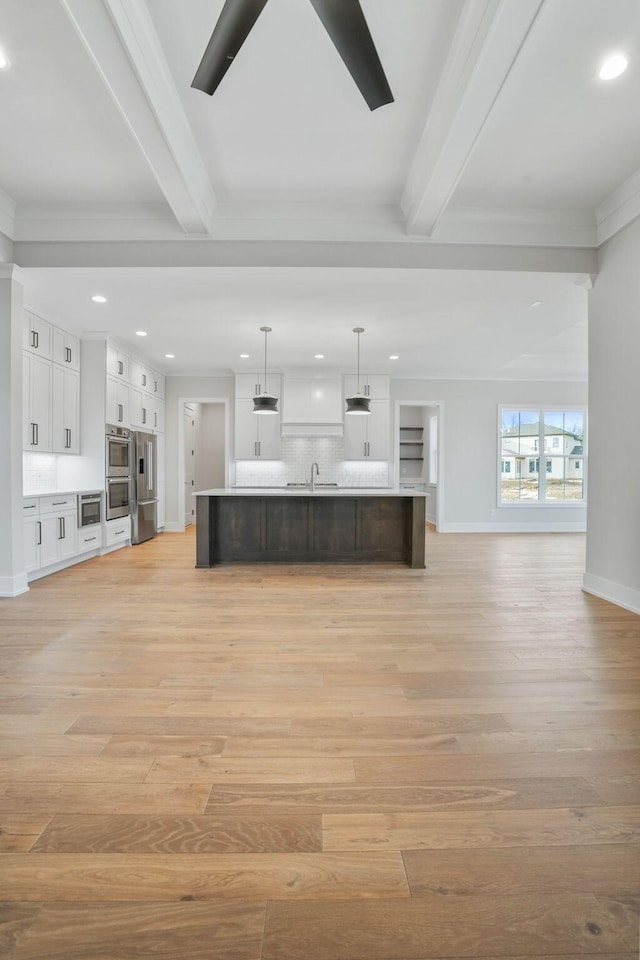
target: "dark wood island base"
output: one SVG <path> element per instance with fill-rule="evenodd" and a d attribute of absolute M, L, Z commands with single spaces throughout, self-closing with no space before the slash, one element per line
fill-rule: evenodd
<path fill-rule="evenodd" d="M 226 562 L 283 562 L 342 563 L 404 562 L 413 568 L 423 569 L 425 565 L 425 497 L 410 495 L 343 495 L 312 493 L 305 495 L 293 495 L 286 492 L 261 495 L 253 491 L 248 495 L 211 491 L 196 494 L 196 567 L 203 568 Z"/>

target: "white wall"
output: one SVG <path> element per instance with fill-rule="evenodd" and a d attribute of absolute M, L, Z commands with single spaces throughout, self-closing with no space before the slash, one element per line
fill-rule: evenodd
<path fill-rule="evenodd" d="M 195 432 L 195 489 L 200 490 L 224 487 L 226 483 L 225 472 L 225 409 L 223 404 L 197 404 L 198 410 Z"/>
<path fill-rule="evenodd" d="M 587 383 L 527 381 L 393 380 L 391 384 L 392 401 L 444 402 L 444 410 L 440 422 L 441 456 L 439 482 L 439 491 L 444 503 L 443 532 L 470 532 L 518 530 L 584 530 L 587 510 L 582 506 L 559 505 L 535 507 L 522 505 L 497 506 L 498 429 L 498 404 L 509 404 L 515 407 L 550 403 L 559 407 L 587 404 Z"/>
<path fill-rule="evenodd" d="M 178 473 L 180 460 L 182 453 L 178 446 L 178 414 L 182 415 L 182 409 L 178 407 L 180 399 L 205 400 L 229 400 L 230 418 L 230 430 L 233 431 L 233 409 L 235 393 L 233 376 L 225 377 L 183 377 L 167 376 L 165 392 L 166 482 L 166 522 L 169 529 L 178 524 L 179 511 L 178 500 Z"/>
<path fill-rule="evenodd" d="M 640 218 L 636 220 L 599 249 L 599 272 L 589 298 L 589 399 L 590 409 L 589 434 L 587 556 L 584 587 L 589 591 L 640 613 L 640 447 L 635 432 L 640 409 Z"/>

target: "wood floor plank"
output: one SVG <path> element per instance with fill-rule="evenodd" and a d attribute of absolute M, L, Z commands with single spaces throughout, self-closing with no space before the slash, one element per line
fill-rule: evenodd
<path fill-rule="evenodd" d="M 0 783 L 0 813 L 11 813 L 17 810 L 30 813 L 46 813 L 52 815 L 56 813 L 103 814 L 203 814 L 211 788 L 205 784 L 175 784 L 111 783 L 107 782 L 91 783 L 31 782 L 23 783 Z"/>
<path fill-rule="evenodd" d="M 354 760 L 357 783 L 414 783 L 443 780 L 448 781 L 467 780 L 471 777 L 483 779 L 496 779 L 507 776 L 540 777 L 572 776 L 581 777 L 596 777 L 605 764 L 613 776 L 633 774 L 640 767 L 640 752 L 632 750 L 614 751 L 594 751 L 587 753 L 562 753 L 495 755 L 486 754 L 457 756 L 445 755 L 436 757 L 358 758 Z"/>
<path fill-rule="evenodd" d="M 457 737 L 451 734 L 432 735 L 409 737 L 323 737 L 253 738 L 232 737 L 228 739 L 224 748 L 224 757 L 289 757 L 296 758 L 319 757 L 341 757 L 438 754 L 443 753 L 460 753 L 460 746 Z"/>
<path fill-rule="evenodd" d="M 47 904 L 42 907 L 26 938 L 19 942 L 19 948 L 12 960 L 115 960 L 138 960 L 150 958 L 157 960 L 253 960 L 259 959 L 265 914 L 265 904 L 207 903 L 186 902 L 182 903 Z"/>
<path fill-rule="evenodd" d="M 29 850 L 48 824 L 51 818 L 50 816 L 24 813 L 5 813 L 0 815 L 0 852 L 24 852 Z"/>
<path fill-rule="evenodd" d="M 169 736 L 115 735 L 108 739 L 101 754 L 102 757 L 147 757 L 154 758 L 160 756 L 187 757 L 220 755 L 225 747 L 226 741 L 224 737 L 211 738 L 180 736 Z"/>
<path fill-rule="evenodd" d="M 62 853 L 271 853 L 317 852 L 322 850 L 321 816 L 317 815 L 278 817 L 261 817 L 197 816 L 193 817 L 101 816 L 56 815 L 46 827 L 32 847 L 33 852 Z"/>
<path fill-rule="evenodd" d="M 389 903 L 286 904 L 277 902 L 268 904 L 262 960 L 367 960 L 429 960 L 433 958 L 479 958 L 510 955 L 583 958 L 615 951 L 627 952 L 630 946 L 618 929 L 612 911 L 592 896 L 540 896 L 531 897 L 440 897 L 429 901 L 428 907 L 419 899 Z"/>
<path fill-rule="evenodd" d="M 39 756 L 37 757 L 10 757 L 3 760 L 0 775 L 3 782 L 21 782 L 45 780 L 49 782 L 97 783 L 102 782 L 143 782 L 151 768 L 151 762 L 146 758 L 141 761 L 124 758 L 78 757 L 63 756 L 57 757 Z"/>
<path fill-rule="evenodd" d="M 2 855 L 0 878 L 0 901 L 14 902 L 55 901 L 142 901 L 196 899 L 224 899 L 249 901 L 279 899 L 296 900 L 404 898 L 410 896 L 400 853 L 371 854 L 317 853 L 217 855 L 213 854 L 61 854 L 35 853 Z"/>
<path fill-rule="evenodd" d="M 109 741 L 109 735 L 76 736 L 53 734 L 42 734 L 27 736 L 0 736 L 0 756 L 6 758 L 16 756 L 21 757 L 86 756 L 96 757 L 100 755 Z"/>
<path fill-rule="evenodd" d="M 447 716 L 425 717 L 415 718 L 361 717 L 318 719 L 293 718 L 290 722 L 290 735 L 298 737 L 310 736 L 353 737 L 373 737 L 396 736 L 414 737 L 432 735 L 456 735 L 466 732 L 482 732 L 503 731 L 508 732 L 510 728 L 499 714 L 489 714 L 471 715 L 463 713 Z"/>
<path fill-rule="evenodd" d="M 420 897 L 470 895 L 507 896 L 534 895 L 537 891 L 545 890 L 547 894 L 590 894 L 616 898 L 636 897 L 640 886 L 640 859 L 637 848 L 621 844 L 603 845 L 592 846 L 507 848 L 488 847 L 472 849 L 414 850 L 402 852 L 412 896 Z"/>
<path fill-rule="evenodd" d="M 153 717 L 122 715 L 100 716 L 85 715 L 73 723 L 68 732 L 74 734 L 98 734 L 140 736 L 154 736 L 221 737 L 233 735 L 258 737 L 259 736 L 286 736 L 289 732 L 291 721 L 284 719 L 211 717 L 206 719 L 194 717 L 175 716 L 171 717 Z M 508 728 L 503 722 L 503 729 Z"/>
<path fill-rule="evenodd" d="M 39 904 L 0 903 L 0 957 L 4 960 L 14 960 L 17 949 L 26 933 L 30 930 L 41 908 Z"/>
<path fill-rule="evenodd" d="M 315 757 L 274 757 L 234 758 L 201 756 L 193 759 L 185 757 L 165 757 L 157 759 L 147 777 L 147 782 L 205 782 L 210 784 L 223 783 L 298 783 L 302 782 L 325 783 L 353 783 L 355 779 L 352 760 L 341 758 L 319 759 Z"/>
<path fill-rule="evenodd" d="M 562 846 L 608 844 L 640 844 L 640 806 L 615 807 L 541 810 L 516 810 L 418 813 L 408 812 L 389 814 L 324 814 L 323 819 L 323 849 L 331 851 L 386 849 L 401 850 L 500 847 Z"/>
<path fill-rule="evenodd" d="M 321 813 L 363 812 L 419 810 L 423 811 L 482 810 L 549 808 L 585 805 L 600 806 L 603 801 L 599 793 L 580 778 L 527 779 L 522 778 L 459 783 L 416 784 L 408 786 L 351 785 L 248 785 L 213 786 L 206 809 L 207 814 L 217 814 L 222 809 L 235 809 L 262 815 L 281 813 L 289 815 Z"/>

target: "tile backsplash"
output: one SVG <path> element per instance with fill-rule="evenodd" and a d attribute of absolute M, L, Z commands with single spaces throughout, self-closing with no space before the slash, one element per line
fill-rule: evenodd
<path fill-rule="evenodd" d="M 236 461 L 236 486 L 282 486 L 289 482 L 303 482 L 309 479 L 312 463 L 317 462 L 319 469 L 318 482 L 335 483 L 341 486 L 366 487 L 385 487 L 389 485 L 389 464 L 385 461 L 344 461 L 344 440 L 340 437 L 286 437 L 281 440 L 281 461 Z"/>
<path fill-rule="evenodd" d="M 35 495 L 41 493 L 48 493 L 57 490 L 58 482 L 57 456 L 50 454 L 23 453 L 23 495 Z"/>

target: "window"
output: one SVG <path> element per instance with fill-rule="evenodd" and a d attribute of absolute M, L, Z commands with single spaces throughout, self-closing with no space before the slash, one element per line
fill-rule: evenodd
<path fill-rule="evenodd" d="M 499 500 L 500 504 L 519 503 L 554 503 L 585 502 L 584 478 L 585 474 L 585 411 L 581 409 L 558 411 L 546 408 L 521 410 L 504 407 L 500 411 L 500 462 L 501 472 Z M 510 469 L 511 463 L 515 464 L 514 471 Z M 539 456 L 539 452 L 544 452 L 544 457 Z M 544 464 L 541 473 L 541 458 Z"/>

